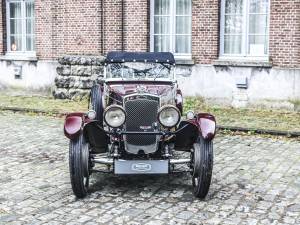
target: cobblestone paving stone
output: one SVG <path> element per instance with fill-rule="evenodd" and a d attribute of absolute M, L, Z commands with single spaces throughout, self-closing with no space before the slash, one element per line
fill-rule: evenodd
<path fill-rule="evenodd" d="M 77 200 L 73 195 L 70 185 L 68 169 L 68 142 L 62 132 L 63 120 L 49 117 L 42 117 L 0 112 L 0 224 L 85 224 L 89 225 L 98 224 L 151 224 L 155 225 L 166 224 L 187 224 L 191 225 L 206 224 L 300 224 L 300 141 L 275 140 L 257 136 L 218 136 L 215 141 L 215 161 L 212 185 L 207 200 L 201 201 L 193 197 L 191 187 L 190 175 L 186 173 L 167 176 L 160 176 L 116 177 L 112 175 L 93 175 L 90 195 L 82 200 Z"/>

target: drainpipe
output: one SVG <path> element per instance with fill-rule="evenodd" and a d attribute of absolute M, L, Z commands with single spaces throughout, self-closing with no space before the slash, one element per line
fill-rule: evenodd
<path fill-rule="evenodd" d="M 104 20 L 104 0 L 101 0 L 101 31 L 100 29 L 101 35 L 100 33 L 101 37 L 101 53 L 103 57 L 105 51 L 104 48 L 104 42 L 105 44 L 104 37 L 105 39 L 104 30 L 104 23 L 105 25 Z"/>
<path fill-rule="evenodd" d="M 121 20 L 122 18 L 121 29 L 122 29 L 121 32 L 122 51 L 124 51 L 125 47 L 124 40 L 124 24 L 125 26 L 124 21 L 125 16 L 124 13 L 125 13 L 124 0 L 122 0 L 121 5 L 122 16 Z"/>

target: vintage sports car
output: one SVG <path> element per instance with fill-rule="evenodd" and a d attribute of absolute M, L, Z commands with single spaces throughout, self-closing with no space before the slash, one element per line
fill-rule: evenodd
<path fill-rule="evenodd" d="M 64 130 L 66 137 L 70 139 L 69 150 L 69 165 L 72 188 L 75 195 L 79 198 L 85 197 L 88 192 L 90 174 L 94 172 L 109 172 L 118 175 L 149 174 L 172 174 L 175 165 L 186 164 L 191 174 L 194 196 L 204 199 L 209 190 L 212 175 L 213 161 L 213 140 L 216 129 L 216 122 L 214 116 L 206 113 L 196 113 L 189 111 L 183 116 L 183 97 L 175 78 L 175 62 L 173 54 L 168 52 L 152 53 L 122 52 L 111 52 L 107 54 L 103 82 L 92 86 L 90 98 L 89 109 L 88 113 L 71 113 L 66 116 Z M 180 151 L 184 151 L 189 156 L 184 158 L 173 157 Z M 102 169 L 97 168 L 98 164 L 102 164 Z"/>

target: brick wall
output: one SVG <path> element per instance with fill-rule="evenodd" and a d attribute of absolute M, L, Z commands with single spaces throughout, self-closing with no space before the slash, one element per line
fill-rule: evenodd
<path fill-rule="evenodd" d="M 196 1 L 192 1 L 192 53 L 195 63 L 204 64 L 209 64 L 213 61 L 218 58 L 218 54 L 219 44 L 218 40 L 219 38 L 219 0 L 198 0 Z"/>
<path fill-rule="evenodd" d="M 52 12 L 54 11 L 54 4 L 52 4 L 53 0 L 36 0 L 35 3 L 35 16 L 36 42 L 36 46 L 37 56 L 40 58 L 46 59 L 50 59 L 55 56 L 55 55 L 53 47 L 53 33 L 52 28 L 55 25 L 54 20 L 52 16 Z"/>
<path fill-rule="evenodd" d="M 123 9 L 124 13 L 123 17 L 124 19 L 122 24 L 122 0 L 112 1 L 104 0 L 104 53 L 113 50 L 141 51 L 147 51 L 149 48 L 149 15 L 149 5 L 147 0 L 128 0 L 124 1 Z M 124 42 L 122 46 L 122 37 Z M 123 25 L 123 35 L 122 32 L 122 27 Z"/>
<path fill-rule="evenodd" d="M 287 0 L 272 0 L 271 3 L 270 26 L 270 56 L 273 61 L 273 66 L 286 67 L 300 67 L 300 0 L 295 0 L 291 1 Z"/>
<path fill-rule="evenodd" d="M 150 27 L 148 21 L 149 21 L 150 9 L 148 6 L 149 1 L 145 0 L 126 0 L 125 3 L 125 16 L 124 14 L 125 20 L 125 37 L 124 44 L 125 50 L 132 51 L 147 51 L 149 48 L 149 41 Z"/>
<path fill-rule="evenodd" d="M 6 27 L 5 25 L 6 21 L 5 6 L 5 2 L 4 0 L 0 0 L 0 55 L 3 55 L 6 47 Z"/>
<path fill-rule="evenodd" d="M 36 20 L 37 50 L 37 54 L 40 58 L 45 59 L 57 58 L 65 54 L 101 54 L 101 1 L 89 0 L 81 0 L 77 1 L 69 0 L 36 0 Z"/>
<path fill-rule="evenodd" d="M 105 53 L 112 50 L 123 50 L 141 51 L 145 51 L 149 50 L 149 39 L 150 29 L 149 18 L 150 11 L 149 0 L 124 0 L 124 31 L 123 36 L 124 42 L 122 46 L 122 0 L 97 0 L 35 0 L 36 16 L 36 44 L 37 54 L 40 59 L 55 59 L 67 54 L 92 54 L 97 55 Z M 271 4 L 270 27 L 270 56 L 275 66 L 292 68 L 300 66 L 300 0 L 270 0 Z M 204 64 L 210 64 L 218 58 L 219 50 L 219 12 L 220 0 L 195 0 L 192 4 L 192 53 L 195 63 Z M 6 48 L 5 43 L 5 1 L 2 0 L 0 6 L 0 54 L 4 52 Z M 102 2 L 103 4 L 104 17 L 102 21 Z"/>
<path fill-rule="evenodd" d="M 117 0 L 113 1 L 109 0 L 104 0 L 104 52 L 107 53 L 108 51 L 115 50 L 121 50 L 122 48 L 122 36 L 121 32 L 122 26 L 122 14 L 121 10 L 122 4 L 122 0 Z"/>
<path fill-rule="evenodd" d="M 3 9 L 2 5 L 2 1 L 0 1 L 0 55 L 3 54 L 3 17 L 2 19 L 3 15 L 2 10 Z"/>

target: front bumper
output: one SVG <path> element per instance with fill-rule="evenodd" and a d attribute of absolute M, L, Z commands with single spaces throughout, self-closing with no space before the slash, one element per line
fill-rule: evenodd
<path fill-rule="evenodd" d="M 179 164 L 186 164 L 191 162 L 189 158 L 174 159 L 156 160 L 128 160 L 116 159 L 104 157 L 100 158 L 95 158 L 91 160 L 96 164 L 108 165 L 110 169 L 112 165 L 112 167 L 109 171 L 105 171 L 95 170 L 97 172 L 109 172 L 120 175 L 133 174 L 168 174 L 172 172 L 170 169 L 172 165 Z"/>

